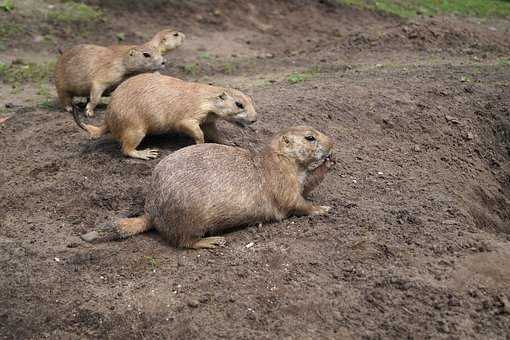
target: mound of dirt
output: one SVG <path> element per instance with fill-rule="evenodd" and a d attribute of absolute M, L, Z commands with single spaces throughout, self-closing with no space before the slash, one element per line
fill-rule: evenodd
<path fill-rule="evenodd" d="M 510 273 L 507 259 L 510 254 L 510 69 L 501 57 L 510 55 L 507 21 L 481 23 L 452 17 L 418 18 L 411 21 L 318 1 L 194 1 L 183 3 L 153 0 L 154 9 L 133 1 L 86 1 L 103 7 L 106 19 L 82 37 L 78 27 L 54 28 L 58 45 L 67 46 L 87 40 L 110 45 L 118 32 L 124 32 L 128 41 L 142 41 L 163 26 L 174 26 L 187 33 L 188 42 L 169 56 L 173 64 L 166 72 L 183 78 L 237 87 L 252 95 L 260 117 L 252 132 L 225 123 L 220 126 L 229 143 L 256 149 L 279 129 L 296 124 L 310 124 L 335 138 L 337 165 L 310 199 L 334 207 L 328 216 L 296 218 L 226 233 L 227 246 L 213 251 L 185 251 L 171 248 L 154 232 L 123 241 L 92 245 L 81 242 L 78 235 L 120 214 L 142 212 L 149 177 L 158 160 L 146 161 L 122 158 L 118 144 L 110 137 L 91 142 L 67 113 L 29 105 L 40 84 L 24 84 L 24 92 L 1 83 L 0 104 L 15 103 L 3 112 L 11 117 L 0 125 L 0 280 L 0 338 L 260 338 L 438 338 L 505 339 L 510 332 Z M 193 142 L 183 136 L 148 136 L 141 147 L 158 147 L 164 156 Z M 39 56 L 42 46 L 13 41 L 7 55 Z M 104 117 L 100 110 L 95 124 Z"/>

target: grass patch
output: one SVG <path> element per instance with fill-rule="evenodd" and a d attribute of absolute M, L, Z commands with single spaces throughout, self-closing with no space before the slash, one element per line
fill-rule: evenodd
<path fill-rule="evenodd" d="M 193 76 L 196 76 L 198 72 L 199 66 L 197 63 L 189 63 L 182 66 L 183 69 L 186 74 L 189 74 Z"/>
<path fill-rule="evenodd" d="M 497 65 L 501 65 L 510 66 L 510 58 L 500 58 L 498 59 L 497 59 L 496 63 Z"/>
<path fill-rule="evenodd" d="M 375 10 L 388 13 L 406 18 L 414 16 L 420 13 L 430 15 L 445 13 L 452 13 L 460 15 L 481 17 L 498 16 L 506 17 L 510 16 L 510 1 L 506 0 L 336 0 L 341 4 L 359 7 L 360 8 Z"/>
<path fill-rule="evenodd" d="M 207 52 L 203 52 L 199 54 L 199 58 L 202 59 L 207 60 L 211 59 L 211 57 L 209 53 Z"/>
<path fill-rule="evenodd" d="M 39 109 L 48 110 L 50 111 L 58 109 L 58 105 L 55 100 L 50 98 L 43 99 L 37 106 Z"/>
<path fill-rule="evenodd" d="M 148 264 L 152 271 L 155 271 L 159 264 L 158 263 L 158 262 L 154 256 L 145 256 L 145 258 Z"/>
<path fill-rule="evenodd" d="M 102 15 L 101 11 L 85 4 L 81 3 L 77 3 L 70 1 L 57 6 L 52 10 L 48 14 L 48 19 L 52 21 L 67 23 L 92 22 L 100 19 Z"/>
<path fill-rule="evenodd" d="M 19 84 L 29 82 L 39 82 L 48 81 L 50 77 L 54 72 L 56 62 L 36 63 L 25 63 L 20 61 L 16 61 L 9 65 L 0 62 L 0 77 L 4 83 L 11 84 Z"/>
<path fill-rule="evenodd" d="M 300 83 L 306 80 L 308 80 L 314 77 L 320 72 L 320 68 L 318 66 L 314 66 L 314 67 L 308 69 L 301 73 L 295 72 L 291 74 L 287 77 L 287 81 L 291 84 L 295 84 Z"/>
<path fill-rule="evenodd" d="M 0 41 L 4 41 L 7 40 L 12 37 L 23 32 L 23 28 L 21 25 L 11 22 L 4 22 L 0 23 Z"/>
<path fill-rule="evenodd" d="M 236 67 L 233 63 L 229 62 L 225 62 L 222 67 L 222 71 L 223 73 L 228 75 L 232 75 L 236 69 Z"/>
<path fill-rule="evenodd" d="M 14 5 L 12 0 L 5 0 L 1 3 L 0 4 L 0 9 L 1 9 L 6 12 L 10 12 L 14 9 Z"/>

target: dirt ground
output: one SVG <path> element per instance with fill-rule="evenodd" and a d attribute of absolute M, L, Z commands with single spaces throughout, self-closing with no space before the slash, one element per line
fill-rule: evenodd
<path fill-rule="evenodd" d="M 245 228 L 226 234 L 227 247 L 209 251 L 178 250 L 169 246 L 154 232 L 122 241 L 93 245 L 82 243 L 78 235 L 124 212 L 135 213 L 143 210 L 145 186 L 158 160 L 146 161 L 122 158 L 117 142 L 108 137 L 91 142 L 66 113 L 56 108 L 42 109 L 34 103 L 35 84 L 24 84 L 24 90 L 13 94 L 8 84 L 0 84 L 0 103 L 10 117 L 0 129 L 0 339 L 152 338 L 183 339 L 205 338 L 310 339 L 389 338 L 510 339 L 510 64 L 501 61 L 510 58 L 510 21 L 444 17 L 417 17 L 409 21 L 320 1 L 212 1 L 150 9 L 113 0 L 101 2 L 108 19 L 84 36 L 72 35 L 80 27 L 54 27 L 59 47 L 65 47 L 85 41 L 107 44 L 115 43 L 115 32 L 125 31 L 127 40 L 139 42 L 164 26 L 174 26 L 187 34 L 186 44 L 168 56 L 171 65 L 164 72 L 182 78 L 237 87 L 253 96 L 259 116 L 254 132 L 223 123 L 222 130 L 231 144 L 256 149 L 281 128 L 296 124 L 309 124 L 335 138 L 337 165 L 310 199 L 334 207 L 328 216 L 292 218 L 283 222 Z M 45 60 L 57 57 L 55 50 L 21 39 L 0 54 L 6 61 L 17 58 Z M 148 137 L 143 145 L 159 148 L 164 156 L 193 142 L 181 136 Z M 294 73 L 304 78 L 292 83 L 287 78 Z"/>

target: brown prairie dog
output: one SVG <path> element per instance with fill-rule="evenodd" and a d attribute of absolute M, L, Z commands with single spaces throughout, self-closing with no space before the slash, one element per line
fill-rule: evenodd
<path fill-rule="evenodd" d="M 74 115 L 76 123 L 89 133 L 92 138 L 97 138 L 109 132 L 121 143 L 122 151 L 125 156 L 143 159 L 157 158 L 159 154 L 156 149 L 135 150 L 147 134 L 161 134 L 169 132 L 177 132 L 191 136 L 197 144 L 204 143 L 206 138 L 214 142 L 221 142 L 215 123 L 218 118 L 234 123 L 243 127 L 256 121 L 257 115 L 251 98 L 237 90 L 184 81 L 157 73 L 146 73 L 132 77 L 125 81 L 112 93 L 103 124 L 99 127 L 81 123 L 76 109 Z"/>
<path fill-rule="evenodd" d="M 60 103 L 65 110 L 71 111 L 73 97 L 80 96 L 85 97 L 90 95 L 90 101 L 86 107 L 86 113 L 89 117 L 94 115 L 94 110 L 105 90 L 114 88 L 129 76 L 134 74 L 158 70 L 164 67 L 165 62 L 158 49 L 148 46 L 136 46 L 125 49 L 115 49 L 94 45 L 77 45 L 64 51 L 58 60 L 55 73 L 55 83 Z"/>
<path fill-rule="evenodd" d="M 241 148 L 215 144 L 196 145 L 184 148 L 166 157 L 155 167 L 147 194 L 145 206 L 145 214 L 139 217 L 120 219 L 113 224 L 98 228 L 81 236 L 86 241 L 90 241 L 123 238 L 155 228 L 172 246 L 188 248 L 213 248 L 224 243 L 224 237 L 215 236 L 203 238 L 207 235 L 214 235 L 229 228 L 269 221 L 279 221 L 292 215 L 312 215 L 325 213 L 331 208 L 314 204 L 305 199 L 304 192 L 313 190 L 324 177 L 324 171 L 330 168 L 333 163 L 331 158 L 333 143 L 329 137 L 308 126 L 297 126 L 279 132 L 262 151 L 253 153 Z"/>
<path fill-rule="evenodd" d="M 149 41 L 143 44 L 143 45 L 151 47 L 159 50 L 159 52 L 163 55 L 176 48 L 182 45 L 185 39 L 185 34 L 181 32 L 177 31 L 173 29 L 165 29 L 155 34 L 155 36 Z M 110 48 L 119 50 L 131 48 L 137 45 L 111 45 Z"/>

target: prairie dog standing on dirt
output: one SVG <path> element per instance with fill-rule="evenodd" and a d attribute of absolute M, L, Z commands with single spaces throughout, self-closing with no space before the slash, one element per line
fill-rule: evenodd
<path fill-rule="evenodd" d="M 160 50 L 158 51 L 163 55 L 176 48 L 182 45 L 185 39 L 185 34 L 181 32 L 171 29 L 166 29 L 159 32 L 149 41 L 142 45 L 147 46 Z M 117 50 L 123 50 L 131 48 L 137 45 L 113 45 L 109 47 Z"/>
<path fill-rule="evenodd" d="M 159 154 L 156 149 L 136 150 L 136 148 L 147 134 L 160 134 L 170 132 L 178 132 L 191 136 L 198 145 L 204 143 L 206 136 L 210 141 L 221 142 L 215 123 L 216 119 L 223 119 L 244 127 L 256 121 L 257 117 L 251 98 L 237 90 L 183 81 L 175 78 L 154 73 L 144 73 L 130 78 L 122 83 L 112 94 L 105 117 L 104 123 L 98 127 L 82 123 L 79 118 L 76 109 L 73 115 L 78 125 L 89 133 L 92 138 L 97 138 L 109 132 L 121 143 L 123 155 L 130 157 L 144 159 L 156 158 Z"/>
<path fill-rule="evenodd" d="M 180 46 L 183 42 L 185 38 L 184 33 L 171 29 L 168 29 L 158 32 L 147 44 L 156 48 L 159 48 L 160 53 L 164 54 Z"/>
<path fill-rule="evenodd" d="M 309 126 L 297 126 L 279 132 L 262 151 L 256 153 L 240 148 L 216 144 L 195 145 L 181 149 L 164 158 L 154 169 L 145 204 L 145 214 L 139 217 L 121 219 L 112 225 L 102 227 L 81 236 L 84 241 L 107 240 L 127 237 L 155 228 L 172 246 L 188 248 L 213 248 L 224 243 L 224 237 L 202 237 L 234 227 L 269 221 L 279 221 L 291 215 L 310 215 L 326 213 L 330 208 L 313 204 L 305 199 L 303 194 L 311 191 L 317 186 L 333 163 L 331 158 L 333 144 L 330 138 Z"/>
<path fill-rule="evenodd" d="M 81 44 L 66 50 L 60 55 L 56 66 L 55 77 L 55 83 L 60 103 L 65 110 L 70 112 L 72 108 L 72 99 L 76 96 L 90 96 L 90 100 L 86 107 L 86 113 L 89 117 L 94 115 L 94 109 L 98 103 L 104 91 L 116 86 L 129 76 L 134 74 L 158 70 L 164 67 L 165 62 L 159 50 L 150 46 L 133 46 L 126 49 L 115 49 L 94 45 Z"/>

